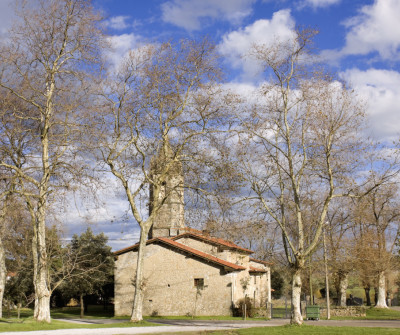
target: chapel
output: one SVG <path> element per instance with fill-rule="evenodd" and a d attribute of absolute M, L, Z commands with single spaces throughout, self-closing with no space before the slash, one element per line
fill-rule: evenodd
<path fill-rule="evenodd" d="M 152 163 L 151 170 L 154 177 L 166 164 L 170 164 L 168 176 L 159 195 L 163 197 L 168 194 L 156 216 L 146 244 L 144 267 L 144 288 L 143 315 L 177 316 L 182 315 L 231 315 L 245 297 L 250 298 L 253 306 L 262 307 L 271 301 L 270 263 L 251 258 L 252 251 L 227 240 L 212 236 L 207 232 L 186 227 L 184 216 L 184 200 L 182 164 L 178 161 L 172 161 L 172 154 L 167 147 Z M 115 316 L 131 315 L 134 293 L 134 280 L 137 258 L 138 243 L 115 252 Z M 155 194 L 150 186 L 150 215 L 153 208 Z"/>

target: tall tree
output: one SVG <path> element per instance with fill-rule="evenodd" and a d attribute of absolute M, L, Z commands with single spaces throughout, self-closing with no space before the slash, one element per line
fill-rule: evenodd
<path fill-rule="evenodd" d="M 313 55 L 310 48 L 315 32 L 308 30 L 297 31 L 293 39 L 277 42 L 274 46 L 258 45 L 253 48 L 252 54 L 263 66 L 268 77 L 260 92 L 261 104 L 238 114 L 238 131 L 239 137 L 238 154 L 242 175 L 248 182 L 251 192 L 247 199 L 259 204 L 261 210 L 279 226 L 287 260 L 291 270 L 292 294 L 292 306 L 291 323 L 303 324 L 300 306 L 300 296 L 302 284 L 301 273 L 305 266 L 306 259 L 313 253 L 319 242 L 330 204 L 333 199 L 348 195 L 352 184 L 350 177 L 360 163 L 353 157 L 361 157 L 362 145 L 359 131 L 363 121 L 363 107 L 346 86 L 323 73 L 320 64 L 313 62 Z"/>
<path fill-rule="evenodd" d="M 144 247 L 151 227 L 160 209 L 167 198 L 183 186 L 181 182 L 164 187 L 172 171 L 183 165 L 183 171 L 188 172 L 190 165 L 207 151 L 204 138 L 207 131 L 216 126 L 220 112 L 215 100 L 219 88 L 215 84 L 219 78 L 218 65 L 214 45 L 207 40 L 196 42 L 184 40 L 177 44 L 167 43 L 146 46 L 132 51 L 116 72 L 111 72 L 108 80 L 103 83 L 104 90 L 99 103 L 103 114 L 96 127 L 100 132 L 95 136 L 99 157 L 120 183 L 129 203 L 132 215 L 140 228 L 140 236 L 136 271 L 134 303 L 131 321 L 142 321 Z M 147 216 L 146 205 L 150 186 L 152 190 L 151 213 Z M 192 181 L 187 179 L 186 186 Z"/>
<path fill-rule="evenodd" d="M 20 180 L 19 191 L 24 197 L 30 212 L 33 229 L 32 249 L 34 269 L 35 305 L 34 316 L 36 320 L 50 322 L 50 300 L 48 256 L 46 250 L 46 219 L 50 199 L 56 195 L 55 188 L 66 186 L 71 182 L 75 166 L 78 134 L 81 117 L 82 106 L 87 98 L 86 73 L 90 71 L 99 59 L 99 46 L 101 34 L 96 26 L 100 18 L 94 11 L 88 0 L 40 0 L 22 3 L 18 11 L 19 20 L 10 31 L 9 37 L 0 47 L 0 86 L 15 98 L 23 108 L 14 109 L 12 115 L 15 121 L 25 120 L 31 127 L 16 130 L 30 133 L 35 140 L 35 145 L 23 148 L 24 161 L 19 165 L 12 160 L 1 160 L 0 165 L 12 170 Z"/>
<path fill-rule="evenodd" d="M 69 248 L 71 253 L 77 259 L 75 268 L 70 274 L 69 279 L 65 280 L 62 286 L 63 294 L 78 296 L 80 301 L 81 311 L 81 319 L 84 315 L 85 309 L 84 299 L 86 295 L 99 293 L 104 285 L 112 281 L 114 261 L 111 249 L 107 244 L 108 238 L 102 233 L 95 236 L 92 231 L 89 227 L 85 232 L 80 235 L 73 235 Z"/>
<path fill-rule="evenodd" d="M 346 307 L 347 301 L 346 291 L 347 291 L 349 275 L 355 266 L 354 247 L 354 240 L 351 235 L 352 221 L 352 210 L 351 201 L 344 199 L 342 201 L 338 201 L 333 205 L 328 213 L 327 220 L 327 225 L 326 229 L 327 233 L 327 242 L 329 254 L 329 263 L 333 273 L 333 279 L 337 294 L 337 306 Z"/>
<path fill-rule="evenodd" d="M 398 186 L 395 184 L 385 184 L 376 188 L 367 195 L 358 201 L 355 209 L 358 226 L 356 233 L 357 240 L 359 245 L 357 249 L 358 250 L 359 262 L 362 266 L 361 272 L 367 277 L 375 279 L 371 282 L 376 282 L 377 292 L 377 299 L 375 302 L 377 308 L 387 308 L 386 299 L 386 277 L 387 273 L 393 266 L 393 250 L 395 245 L 396 239 L 399 235 L 399 223 L 400 215 L 398 199 Z M 367 265 L 364 260 L 368 254 L 368 260 Z M 365 269 L 369 272 L 365 274 Z M 374 175 L 372 179 L 377 178 Z"/>

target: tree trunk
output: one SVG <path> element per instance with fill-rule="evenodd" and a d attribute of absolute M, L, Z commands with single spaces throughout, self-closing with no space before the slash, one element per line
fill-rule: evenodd
<path fill-rule="evenodd" d="M 37 254 L 38 256 L 37 247 L 37 238 L 36 219 L 34 218 L 32 219 L 33 225 L 33 236 L 32 240 L 33 268 L 33 275 L 34 297 L 34 311 L 33 316 L 37 321 L 38 315 L 39 306 L 38 295 L 37 281 L 38 273 L 38 261 Z"/>
<path fill-rule="evenodd" d="M 144 319 L 142 314 L 143 310 L 144 280 L 144 259 L 147 236 L 148 236 L 149 228 L 145 228 L 141 227 L 140 237 L 139 244 L 137 260 L 136 274 L 135 281 L 135 291 L 133 307 L 132 313 L 130 321 L 133 322 L 138 322 Z"/>
<path fill-rule="evenodd" d="M 84 316 L 84 309 L 85 307 L 84 302 L 83 295 L 81 292 L 80 297 L 80 318 L 83 318 Z"/>
<path fill-rule="evenodd" d="M 83 300 L 84 304 L 83 302 L 84 308 L 84 314 L 87 315 L 88 313 L 89 300 L 87 296 L 88 295 L 84 295 Z"/>
<path fill-rule="evenodd" d="M 3 316 L 3 309 L 2 311 L 4 292 L 6 279 L 7 269 L 6 271 L 5 256 L 5 252 L 4 248 L 1 237 L 0 240 L 0 318 L 4 317 Z"/>
<path fill-rule="evenodd" d="M 301 287 L 302 285 L 300 273 L 300 269 L 296 269 L 293 274 L 292 277 L 292 291 L 291 312 L 291 319 L 290 323 L 293 324 L 301 325 L 303 323 L 303 319 L 301 311 Z"/>
<path fill-rule="evenodd" d="M 340 273 L 339 276 L 339 285 L 338 306 L 342 307 L 346 307 L 347 306 L 346 299 L 346 293 L 348 285 L 348 274 L 346 273 Z"/>
<path fill-rule="evenodd" d="M 329 286 L 329 276 L 328 265 L 327 256 L 326 243 L 326 239 L 325 226 L 323 229 L 323 242 L 324 256 L 325 276 L 325 284 L 326 294 L 327 314 L 327 319 L 330 320 L 330 305 Z"/>
<path fill-rule="evenodd" d="M 367 306 L 371 306 L 370 288 L 369 285 L 368 287 L 364 287 L 366 299 L 366 304 Z"/>
<path fill-rule="evenodd" d="M 378 290 L 377 301 L 375 307 L 380 308 L 388 308 L 387 304 L 386 303 L 386 277 L 384 271 L 380 271 L 378 275 Z"/>
<path fill-rule="evenodd" d="M 35 286 L 37 303 L 37 313 L 36 320 L 38 321 L 51 323 L 50 312 L 50 297 L 51 295 L 48 284 L 48 261 L 47 256 L 45 234 L 46 234 L 44 202 L 39 205 L 38 211 L 37 230 L 36 229 L 37 234 L 36 238 L 37 244 L 37 254 L 33 256 L 37 258 L 37 267 L 36 282 Z"/>

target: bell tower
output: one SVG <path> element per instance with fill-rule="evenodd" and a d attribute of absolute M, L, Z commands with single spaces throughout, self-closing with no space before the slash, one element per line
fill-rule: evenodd
<path fill-rule="evenodd" d="M 149 238 L 164 237 L 175 236 L 179 234 L 179 229 L 185 228 L 184 217 L 184 182 L 182 164 L 175 156 L 168 141 L 166 142 L 157 155 L 151 162 L 150 170 L 150 175 L 153 180 L 161 180 L 160 190 L 157 195 L 154 184 L 150 184 L 150 200 L 149 213 L 151 216 L 156 200 L 158 196 L 158 201 L 164 201 L 155 217 L 149 233 Z"/>

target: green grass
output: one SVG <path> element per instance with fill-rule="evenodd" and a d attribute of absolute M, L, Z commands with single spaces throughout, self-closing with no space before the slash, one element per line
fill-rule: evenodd
<path fill-rule="evenodd" d="M 389 309 L 371 308 L 368 308 L 367 310 L 366 308 L 366 316 L 364 317 L 332 317 L 333 320 L 400 320 L 400 311 L 393 310 Z"/>
<path fill-rule="evenodd" d="M 292 335 L 314 334 L 335 335 L 341 335 L 345 334 L 358 335 L 376 335 L 377 333 L 382 334 L 399 334 L 399 329 L 393 328 L 374 328 L 340 327 L 309 326 L 305 325 L 301 326 L 294 326 L 286 325 L 288 326 L 275 327 L 255 328 L 238 330 L 236 334 L 245 335 L 262 335 L 260 334 L 277 335 L 285 334 Z"/>
<path fill-rule="evenodd" d="M 217 331 L 187 332 L 177 333 L 175 334 L 190 335 L 265 335 L 303 335 L 312 334 L 335 335 L 374 335 L 399 334 L 399 328 L 373 328 L 351 327 L 335 327 L 313 326 L 304 325 L 300 327 L 287 325 L 288 326 L 273 327 L 255 328 L 241 329 L 237 330 Z"/>
<path fill-rule="evenodd" d="M 109 307 L 105 310 L 103 306 L 88 306 L 88 312 L 85 314 L 84 318 L 96 319 L 113 318 L 114 314 L 114 311 L 112 307 Z M 80 307 L 64 307 L 62 308 L 55 308 L 51 310 L 51 316 L 54 318 L 80 318 Z"/>
<path fill-rule="evenodd" d="M 60 318 L 71 319 L 79 319 L 80 313 L 80 307 L 65 307 L 63 308 L 56 308 L 51 310 L 51 314 L 52 320 L 51 324 L 39 322 L 36 322 L 33 318 L 33 313 L 32 309 L 21 309 L 21 318 L 17 320 L 17 312 L 13 310 L 10 314 L 5 310 L 3 314 L 6 318 L 0 319 L 0 332 L 11 331 L 22 331 L 45 330 L 65 329 L 84 328 L 100 328 L 121 327 L 154 326 L 160 326 L 160 324 L 151 323 L 151 321 L 145 321 L 138 323 L 132 323 L 127 321 L 110 324 L 77 324 L 56 320 Z M 89 306 L 87 315 L 85 315 L 84 319 L 100 319 L 111 318 L 114 313 L 112 309 L 104 310 L 103 306 Z M 12 318 L 7 318 L 8 314 Z M 130 319 L 128 317 L 120 319 Z"/>
<path fill-rule="evenodd" d="M 159 324 L 155 324 L 145 321 L 138 323 L 125 322 L 110 324 L 98 325 L 100 324 L 75 324 L 56 320 L 52 320 L 50 324 L 43 322 L 37 322 L 31 318 L 25 319 L 0 319 L 0 332 L 15 331 L 25 331 L 46 330 L 65 329 L 88 328 L 101 328 L 124 327 L 129 327 L 160 326 Z"/>
<path fill-rule="evenodd" d="M 366 310 L 366 318 L 370 319 L 379 320 L 395 320 L 399 319 L 400 321 L 400 311 L 388 309 L 370 308 Z"/>
<path fill-rule="evenodd" d="M 98 306 L 89 306 L 88 311 L 84 318 L 97 319 L 111 318 L 115 315 L 112 307 L 109 307 L 105 310 L 103 306 Z M 80 318 L 80 307 L 65 307 L 61 308 L 51 308 L 51 318 Z M 33 316 L 33 310 L 28 308 L 22 308 L 21 311 L 21 318 L 27 318 Z M 7 310 L 3 310 L 3 316 L 6 318 L 17 318 L 17 311 L 12 309 L 10 313 Z"/>

